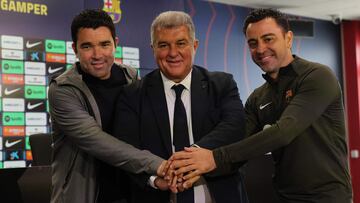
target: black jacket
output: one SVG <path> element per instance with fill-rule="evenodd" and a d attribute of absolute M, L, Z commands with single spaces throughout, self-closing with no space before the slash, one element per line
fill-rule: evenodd
<path fill-rule="evenodd" d="M 275 162 L 274 185 L 280 199 L 284 202 L 348 203 L 352 200 L 352 192 L 348 167 L 348 154 L 341 89 L 335 76 L 328 67 L 317 63 L 310 62 L 295 56 L 293 62 L 288 66 L 280 69 L 278 79 L 275 83 L 269 76 L 263 75 L 267 82 L 253 92 L 248 99 L 245 108 L 247 120 L 246 124 L 247 138 L 239 142 L 215 150 L 214 155 L 218 168 L 214 173 L 222 174 L 231 171 L 233 164 L 262 155 L 271 151 Z"/>
<path fill-rule="evenodd" d="M 240 99 L 237 87 L 235 82 L 230 74 L 215 72 L 210 72 L 200 67 L 194 66 L 192 71 L 191 90 L 192 130 L 195 143 L 202 147 L 211 149 L 238 141 L 244 136 L 244 113 L 242 103 Z M 125 93 L 120 95 L 117 111 L 118 118 L 115 124 L 116 128 L 113 132 L 120 135 L 122 139 L 142 149 L 148 149 L 153 153 L 167 160 L 172 153 L 169 118 L 162 80 L 159 69 L 157 69 L 145 76 L 142 81 L 134 84 L 125 89 Z M 205 178 L 211 194 L 217 202 L 240 203 L 247 199 L 244 190 L 241 177 L 239 173 L 233 173 L 222 177 L 212 178 Z M 169 202 L 169 192 L 162 192 L 158 190 L 152 189 L 147 185 L 147 177 L 139 184 L 134 184 L 132 189 L 135 195 L 133 197 L 134 202 Z"/>

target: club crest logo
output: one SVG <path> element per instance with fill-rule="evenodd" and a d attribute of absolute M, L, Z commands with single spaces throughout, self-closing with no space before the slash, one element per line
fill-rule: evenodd
<path fill-rule="evenodd" d="M 287 103 L 291 103 L 290 102 L 293 96 L 293 93 L 291 89 L 289 90 L 287 90 L 285 95 L 285 99 Z"/>
<path fill-rule="evenodd" d="M 107 12 L 112 19 L 114 23 L 116 23 L 120 22 L 122 13 L 120 6 L 120 0 L 103 0 L 104 4 L 103 10 Z"/>

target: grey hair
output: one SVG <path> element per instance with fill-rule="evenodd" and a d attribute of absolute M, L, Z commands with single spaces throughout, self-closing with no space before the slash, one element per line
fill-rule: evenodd
<path fill-rule="evenodd" d="M 152 23 L 151 28 L 151 45 L 154 45 L 155 41 L 155 32 L 156 30 L 165 29 L 169 29 L 185 25 L 188 28 L 190 40 L 195 41 L 195 27 L 193 22 L 191 18 L 187 13 L 180 11 L 167 11 L 160 14 L 156 17 Z"/>

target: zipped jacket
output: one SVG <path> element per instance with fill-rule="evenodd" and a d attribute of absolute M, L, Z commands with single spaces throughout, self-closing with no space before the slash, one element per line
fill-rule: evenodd
<path fill-rule="evenodd" d="M 128 144 L 104 132 L 101 127 L 101 118 L 99 110 L 94 97 L 89 89 L 82 79 L 75 65 L 73 67 L 52 81 L 49 88 L 49 97 L 50 111 L 52 122 L 53 151 L 52 170 L 52 193 L 51 202 L 78 203 L 89 203 L 96 202 L 98 192 L 97 175 L 98 159 L 111 165 L 133 173 L 140 173 L 145 172 L 151 174 L 156 174 L 157 169 L 163 160 L 147 151 L 143 150 L 139 150 Z M 129 84 L 134 80 L 138 79 L 136 70 L 125 66 L 114 64 L 114 66 L 123 70 Z"/>

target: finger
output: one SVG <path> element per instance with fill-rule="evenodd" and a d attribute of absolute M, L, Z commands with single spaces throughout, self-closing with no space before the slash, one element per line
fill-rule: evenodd
<path fill-rule="evenodd" d="M 190 158 L 191 156 L 188 152 L 184 151 L 177 151 L 179 152 L 175 152 L 172 156 L 171 158 L 172 160 L 185 159 Z"/>
<path fill-rule="evenodd" d="M 171 166 L 172 169 L 175 169 L 183 167 L 188 165 L 193 164 L 194 161 L 191 159 L 183 159 L 181 160 L 176 160 L 172 161 Z"/>
<path fill-rule="evenodd" d="M 173 176 L 175 175 L 175 171 L 173 169 L 169 168 L 166 174 L 164 179 L 168 181 L 171 180 L 172 180 Z"/>
<path fill-rule="evenodd" d="M 167 162 L 165 159 L 160 165 L 157 170 L 157 175 L 161 177 L 163 177 L 165 174 L 163 170 L 165 166 L 167 163 Z"/>
<path fill-rule="evenodd" d="M 173 193 L 178 193 L 178 189 L 177 188 L 175 184 L 175 186 L 171 185 L 172 186 L 169 186 L 170 191 Z"/>
<path fill-rule="evenodd" d="M 178 187 L 173 187 L 175 188 L 171 187 L 169 188 L 173 194 L 174 192 L 175 194 L 179 192 L 177 188 Z"/>
<path fill-rule="evenodd" d="M 177 186 L 177 188 L 179 192 L 182 192 L 186 189 L 184 188 L 182 183 L 178 183 Z"/>
<path fill-rule="evenodd" d="M 183 180 L 188 180 L 200 175 L 201 175 L 200 171 L 198 170 L 193 170 L 193 171 L 188 173 L 184 176 L 183 177 L 182 176 Z"/>
<path fill-rule="evenodd" d="M 166 161 L 163 168 L 162 172 L 166 174 L 170 168 L 172 161 Z"/>
<path fill-rule="evenodd" d="M 201 148 L 193 147 L 185 147 L 184 150 L 186 152 L 194 152 L 199 150 Z"/>
<path fill-rule="evenodd" d="M 197 169 L 196 166 L 197 165 L 191 164 L 193 165 L 188 165 L 180 168 L 176 170 L 175 171 L 175 175 L 184 174 Z"/>
<path fill-rule="evenodd" d="M 196 176 L 194 177 L 193 177 L 183 183 L 183 188 L 188 189 L 192 187 L 195 182 L 199 180 L 201 176 Z"/>
<path fill-rule="evenodd" d="M 178 179 L 177 176 L 175 176 L 171 179 L 173 180 L 169 183 L 171 183 L 170 186 L 171 187 L 175 187 L 176 189 L 177 179 Z"/>
<path fill-rule="evenodd" d="M 178 174 L 177 177 L 177 182 L 180 183 L 178 182 L 183 182 L 183 174 Z"/>

